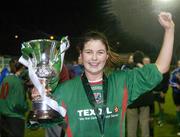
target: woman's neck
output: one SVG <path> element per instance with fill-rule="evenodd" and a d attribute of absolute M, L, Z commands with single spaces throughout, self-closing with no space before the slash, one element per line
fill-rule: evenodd
<path fill-rule="evenodd" d="M 94 74 L 86 72 L 85 73 L 88 80 L 89 81 L 97 81 L 102 80 L 103 76 L 103 72 L 96 74 Z"/>

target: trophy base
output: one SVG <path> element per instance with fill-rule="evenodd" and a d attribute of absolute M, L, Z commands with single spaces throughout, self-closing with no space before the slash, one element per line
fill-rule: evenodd
<path fill-rule="evenodd" d="M 44 111 L 42 110 L 39 110 L 35 111 L 30 111 L 28 116 L 27 127 L 31 129 L 35 129 L 34 130 L 39 128 L 40 127 L 49 127 L 55 124 L 57 124 L 63 127 L 64 119 L 59 113 L 53 110 L 47 111 L 48 110 Z"/>
<path fill-rule="evenodd" d="M 32 109 L 29 113 L 28 116 L 27 127 L 31 129 L 36 129 L 40 127 L 49 127 L 55 124 L 57 124 L 61 126 L 61 124 L 63 128 L 64 126 L 62 125 L 66 122 L 64 122 L 64 117 L 60 116 L 62 115 L 47 105 L 46 101 L 41 98 L 37 98 L 32 101 Z"/>

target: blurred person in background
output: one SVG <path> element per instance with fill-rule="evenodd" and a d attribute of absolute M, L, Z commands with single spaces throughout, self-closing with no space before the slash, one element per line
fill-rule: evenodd
<path fill-rule="evenodd" d="M 122 65 L 120 68 L 121 70 L 130 69 L 134 68 L 135 66 L 133 58 L 133 54 L 130 54 L 128 58 L 128 59 L 127 63 Z"/>
<path fill-rule="evenodd" d="M 0 79 L 0 84 L 1 84 L 4 78 L 8 75 L 12 73 L 14 74 L 15 72 L 15 63 L 18 61 L 14 58 L 12 58 L 9 62 L 9 66 L 8 67 L 4 67 L 2 71 L 1 70 Z"/>
<path fill-rule="evenodd" d="M 24 69 L 23 65 L 17 62 L 14 65 L 14 74 L 12 73 L 5 77 L 0 87 L 0 113 L 1 117 L 0 126 L 1 137 L 24 137 L 25 125 L 25 113 L 27 112 L 28 108 L 28 104 L 26 94 L 26 87 L 24 81 L 21 76 L 21 72 L 22 73 Z"/>
<path fill-rule="evenodd" d="M 75 76 L 79 76 L 84 72 L 84 68 L 82 64 L 81 58 L 79 56 L 78 59 L 73 61 L 72 65 L 69 69 L 70 74 L 70 78 L 74 78 Z"/>
<path fill-rule="evenodd" d="M 150 105 L 154 104 L 153 103 L 153 95 L 150 91 L 143 94 L 139 97 L 131 104 L 128 106 L 127 113 L 127 136 L 130 137 L 135 137 L 139 134 L 137 133 L 141 133 L 141 137 L 149 137 L 150 135 L 149 121 L 150 117 Z M 133 54 L 134 66 L 135 64 L 134 68 L 141 68 L 145 65 L 150 64 L 150 58 L 146 57 L 142 51 L 137 51 Z M 139 130 L 138 130 L 140 126 L 140 132 L 138 132 Z"/>
<path fill-rule="evenodd" d="M 178 60 L 177 63 L 176 67 L 171 73 L 169 83 L 170 81 L 170 85 L 172 88 L 173 93 L 172 97 L 173 95 L 173 100 L 176 107 L 176 117 L 177 121 L 178 129 L 177 135 L 180 136 L 180 60 Z"/>
<path fill-rule="evenodd" d="M 157 102 L 158 106 L 159 113 L 158 114 L 158 122 L 157 122 L 160 127 L 163 126 L 165 121 L 164 120 L 164 108 L 165 100 L 165 96 L 168 90 L 169 84 L 170 73 L 169 71 L 163 74 L 163 80 L 153 89 L 154 101 Z"/>

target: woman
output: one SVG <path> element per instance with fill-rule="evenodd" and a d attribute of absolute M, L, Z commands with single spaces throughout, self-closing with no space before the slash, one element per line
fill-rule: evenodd
<path fill-rule="evenodd" d="M 112 52 L 111 52 L 106 39 L 101 33 L 95 32 L 90 32 L 86 34 L 81 45 L 81 51 L 80 56 L 82 60 L 84 67 L 84 73 L 80 78 L 79 76 L 58 86 L 55 91 L 54 95 L 57 99 L 58 103 L 66 108 L 67 112 L 65 119 L 67 124 L 66 133 L 66 137 L 98 137 L 102 136 L 107 137 L 124 137 L 125 122 L 124 117 L 127 104 L 131 104 L 135 99 L 145 91 L 149 91 L 157 85 L 162 79 L 162 74 L 168 71 L 171 60 L 173 48 L 174 34 L 174 24 L 171 17 L 171 14 L 166 12 L 161 12 L 159 16 L 159 21 L 161 25 L 165 29 L 165 33 L 162 48 L 158 57 L 155 64 L 150 64 L 145 66 L 141 68 L 136 68 L 132 70 L 122 71 L 113 72 L 108 78 L 104 75 L 103 71 L 106 64 L 112 64 L 108 62 L 116 61 L 115 58 L 112 58 Z"/>
<path fill-rule="evenodd" d="M 66 130 L 66 137 L 123 137 L 125 128 L 125 122 L 124 118 L 127 105 L 130 104 L 138 97 L 146 91 L 149 91 L 153 88 L 160 82 L 162 78 L 162 74 L 168 71 L 171 60 L 173 48 L 174 34 L 174 24 L 171 17 L 171 14 L 166 12 L 161 12 L 159 16 L 159 21 L 161 25 L 165 29 L 165 33 L 162 48 L 158 57 L 155 64 L 148 64 L 141 68 L 136 68 L 132 70 L 128 70 L 118 71 L 114 72 L 107 77 L 105 76 L 103 71 L 106 65 L 110 65 L 116 62 L 117 54 L 111 52 L 106 38 L 105 36 L 98 32 L 90 32 L 85 35 L 80 48 L 81 51 L 80 56 L 82 60 L 84 67 L 84 72 L 82 76 L 78 76 L 74 78 L 59 85 L 58 86 L 53 94 L 57 100 L 59 105 L 62 105 L 67 111 L 65 119 L 67 125 Z"/>

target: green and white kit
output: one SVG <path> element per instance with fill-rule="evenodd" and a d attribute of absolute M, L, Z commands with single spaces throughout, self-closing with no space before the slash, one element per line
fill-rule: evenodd
<path fill-rule="evenodd" d="M 77 77 L 64 83 L 59 85 L 56 89 L 53 95 L 57 99 L 58 103 L 66 108 L 67 112 L 65 119 L 67 123 L 66 137 L 103 137 L 124 137 L 125 131 L 125 119 L 123 110 L 124 106 L 126 110 L 127 105 L 130 104 L 144 92 L 149 91 L 157 85 L 162 79 L 162 74 L 158 70 L 155 64 L 145 65 L 143 68 L 136 68 L 132 70 L 116 71 L 109 75 L 107 79 L 108 80 L 107 93 L 107 98 L 105 108 L 105 119 L 103 135 L 100 130 L 95 110 L 90 103 L 86 94 L 85 89 L 83 86 L 82 77 Z M 124 94 L 125 94 L 124 90 L 127 86 L 127 103 L 123 101 Z M 99 116 L 103 112 L 101 107 L 98 108 Z"/>

